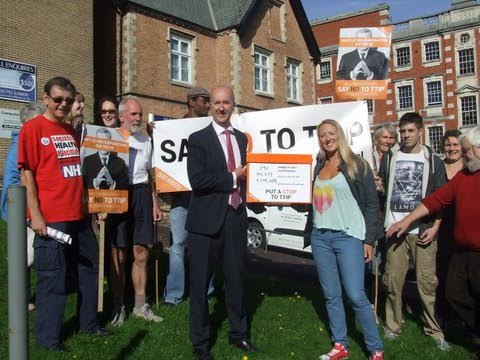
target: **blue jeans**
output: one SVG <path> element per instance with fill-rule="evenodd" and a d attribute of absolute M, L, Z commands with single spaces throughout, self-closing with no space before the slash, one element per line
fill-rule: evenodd
<path fill-rule="evenodd" d="M 326 304 L 332 335 L 332 340 L 342 344 L 348 348 L 346 320 L 341 283 L 363 331 L 365 341 L 368 351 L 372 352 L 382 350 L 383 346 L 378 330 L 372 307 L 366 296 L 364 286 L 364 276 L 365 268 L 363 242 L 346 234 L 342 231 L 334 231 L 326 229 L 313 229 L 311 237 L 312 252 L 316 265 L 319 278 Z"/>
<path fill-rule="evenodd" d="M 164 291 L 164 302 L 179 304 L 183 299 L 185 287 L 185 270 L 184 263 L 185 245 L 188 233 L 185 229 L 185 225 L 188 209 L 182 206 L 178 206 L 171 209 L 170 214 L 170 229 L 172 236 L 172 243 L 169 249 L 169 272 L 166 281 L 166 285 Z M 208 295 L 212 294 L 214 290 L 214 277 L 213 275 L 209 285 Z"/>

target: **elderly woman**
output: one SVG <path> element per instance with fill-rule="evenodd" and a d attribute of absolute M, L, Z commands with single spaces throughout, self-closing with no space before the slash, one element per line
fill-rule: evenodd
<path fill-rule="evenodd" d="M 451 256 L 454 246 L 453 242 L 454 216 L 455 216 L 453 206 L 449 206 L 443 211 L 442 222 L 439 231 L 436 268 L 436 272 L 438 281 L 436 301 L 435 307 L 437 315 L 442 328 L 444 329 L 449 316 L 450 308 L 445 297 L 445 286 L 448 267 Z M 461 133 L 458 129 L 446 131 L 442 139 L 443 149 L 445 156 L 444 160 L 447 179 L 449 182 L 463 167 L 461 148 L 459 137 Z"/>
<path fill-rule="evenodd" d="M 373 159 L 374 173 L 377 173 L 380 166 L 380 162 L 382 158 L 383 154 L 385 154 L 396 142 L 395 137 L 390 133 L 391 129 L 391 126 L 387 126 L 387 124 L 377 127 L 373 133 L 374 146 L 373 151 Z"/>
<path fill-rule="evenodd" d="M 451 204 L 454 209 L 454 250 L 450 260 L 446 283 L 446 298 L 467 326 L 468 334 L 471 339 L 477 339 L 480 334 L 480 209 L 478 202 L 480 195 L 480 125 L 459 136 L 459 140 L 462 148 L 462 155 L 465 161 L 465 167 L 445 185 L 425 198 L 420 205 L 402 220 L 390 226 L 387 232 L 388 237 L 394 235 L 401 236 L 409 227 L 411 223 L 423 217 L 441 211 Z"/>
<path fill-rule="evenodd" d="M 349 146 L 341 126 L 334 120 L 323 120 L 317 128 L 318 137 L 322 154 L 315 168 L 313 184 L 313 203 L 308 216 L 306 234 L 310 234 L 310 242 L 326 304 L 334 348 L 328 353 L 320 357 L 324 360 L 348 359 L 349 353 L 346 320 L 342 296 L 342 285 L 363 331 L 365 341 L 371 360 L 383 360 L 383 347 L 372 308 L 365 294 L 364 279 L 365 263 L 371 260 L 373 253 L 373 244 L 377 231 L 377 223 L 378 201 L 372 172 L 369 165 L 361 158 L 353 153 Z"/>

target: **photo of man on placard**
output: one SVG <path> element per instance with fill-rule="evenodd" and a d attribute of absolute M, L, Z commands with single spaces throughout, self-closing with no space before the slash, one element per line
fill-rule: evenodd
<path fill-rule="evenodd" d="M 388 58 L 389 54 L 386 55 L 384 51 L 380 51 L 375 47 L 359 47 L 351 51 L 342 54 L 342 50 L 348 51 L 348 48 L 339 48 L 339 56 L 340 60 L 336 74 L 338 80 L 383 80 L 388 78 Z M 371 29 L 367 28 L 358 29 L 355 35 L 358 38 L 371 38 L 373 33 Z M 344 30 L 355 30 L 353 29 L 341 29 Z M 341 31 L 341 37 L 344 35 Z"/>
<path fill-rule="evenodd" d="M 125 162 L 117 153 L 106 150 L 99 150 L 85 157 L 83 161 L 82 171 L 84 176 L 86 187 L 90 189 L 127 190 L 128 188 L 128 168 Z M 112 136 L 108 128 L 100 127 L 96 132 L 96 137 L 102 139 L 111 140 Z"/>

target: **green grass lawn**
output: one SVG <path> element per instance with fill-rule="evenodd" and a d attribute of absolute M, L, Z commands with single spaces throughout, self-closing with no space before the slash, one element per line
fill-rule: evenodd
<path fill-rule="evenodd" d="M 248 276 L 248 307 L 251 317 L 252 340 L 263 351 L 248 356 L 248 360 L 263 359 L 318 359 L 319 355 L 329 350 L 331 346 L 326 324 L 327 319 L 323 301 L 317 284 L 298 283 L 258 276 Z M 162 306 L 153 309 L 165 319 L 160 324 L 148 324 L 138 319 L 128 318 L 124 326 L 115 330 L 115 335 L 107 338 L 99 339 L 87 335 L 74 333 L 74 320 L 76 296 L 71 295 L 68 299 L 65 315 L 65 342 L 72 352 L 65 354 L 51 353 L 37 347 L 34 343 L 33 329 L 35 317 L 34 311 L 30 317 L 30 359 L 191 359 L 191 349 L 188 337 L 188 300 L 177 307 L 169 308 Z M 386 359 L 472 359 L 471 352 L 465 347 L 460 328 L 452 334 L 453 348 L 450 352 L 445 353 L 436 348 L 431 340 L 422 334 L 421 326 L 417 317 L 407 317 L 403 335 L 394 342 L 385 342 Z M 242 359 L 244 355 L 241 351 L 231 347 L 227 340 L 228 325 L 222 296 L 220 294 L 211 304 L 213 345 L 212 352 L 217 360 Z M 7 267 L 6 223 L 0 222 L 0 229 L 0 349 L 0 359 L 7 359 L 8 354 Z M 367 359 L 361 334 L 357 329 L 351 311 L 349 311 L 349 330 L 351 350 L 350 359 Z M 166 259 L 158 248 L 154 255 L 160 258 L 161 290 L 165 279 Z M 149 298 L 155 300 L 153 283 L 149 283 Z M 103 317 L 105 321 L 109 313 L 108 307 Z M 153 280 L 153 272 L 149 280 Z M 106 298 L 106 305 L 110 301 Z"/>

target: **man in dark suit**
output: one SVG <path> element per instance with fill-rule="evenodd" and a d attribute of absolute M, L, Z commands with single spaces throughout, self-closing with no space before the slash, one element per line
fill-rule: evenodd
<path fill-rule="evenodd" d="M 247 139 L 245 135 L 232 127 L 230 120 L 235 105 L 233 91 L 227 87 L 216 87 L 211 92 L 211 111 L 214 121 L 206 127 L 190 135 L 188 142 L 187 171 L 192 190 L 192 194 L 185 228 L 189 232 L 188 239 L 190 266 L 190 338 L 196 358 L 203 360 L 213 359 L 209 350 L 210 328 L 207 295 L 209 281 L 219 260 L 222 256 L 225 279 L 225 299 L 230 328 L 229 343 L 245 351 L 255 351 L 248 338 L 248 329 L 245 305 L 245 292 L 244 285 L 247 221 L 245 202 L 246 153 Z"/>
<path fill-rule="evenodd" d="M 123 160 L 114 152 L 100 150 L 84 158 L 83 162 L 82 171 L 85 181 L 85 186 L 90 189 L 128 190 L 128 180 L 129 182 L 128 168 Z M 111 139 L 111 135 L 108 129 L 104 128 L 100 128 L 96 133 L 96 137 L 109 140 Z"/>
<path fill-rule="evenodd" d="M 384 54 L 373 47 L 362 47 L 354 50 L 343 55 L 340 61 L 339 68 L 337 72 L 337 79 L 342 80 L 380 80 L 387 79 L 388 71 L 388 60 Z M 372 31 L 366 28 L 358 31 L 357 34 L 357 38 L 366 37 L 372 37 Z"/>

